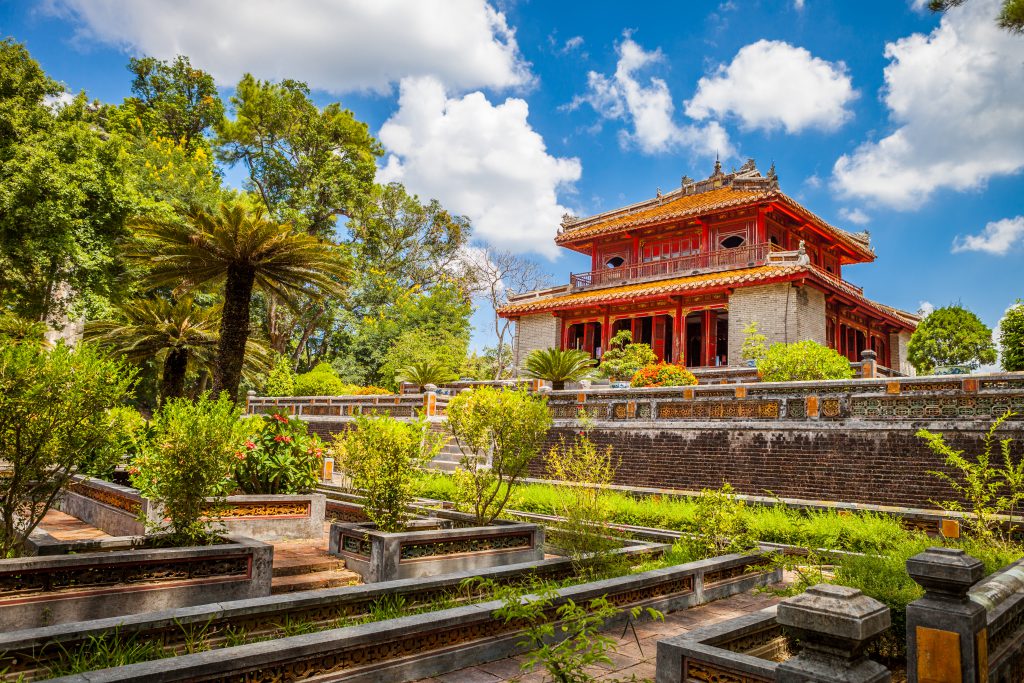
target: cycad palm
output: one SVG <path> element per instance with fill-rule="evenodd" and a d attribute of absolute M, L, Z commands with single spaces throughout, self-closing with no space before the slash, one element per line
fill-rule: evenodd
<path fill-rule="evenodd" d="M 85 338 L 94 341 L 133 362 L 141 362 L 150 358 L 163 356 L 163 362 L 160 393 L 162 400 L 182 396 L 189 362 L 201 362 L 211 357 L 216 344 L 221 315 L 219 307 L 198 307 L 189 297 L 174 301 L 159 298 L 128 301 L 119 307 L 119 319 L 100 320 L 86 323 Z"/>
<path fill-rule="evenodd" d="M 427 384 L 442 384 L 453 380 L 457 377 L 450 369 L 439 363 L 431 360 L 425 360 L 412 363 L 398 372 L 396 378 L 397 382 L 408 382 L 416 385 L 422 390 Z"/>
<path fill-rule="evenodd" d="M 553 348 L 543 350 L 538 349 L 531 352 L 527 357 L 525 363 L 525 373 L 531 377 L 551 381 L 555 390 L 563 389 L 566 381 L 577 381 L 587 378 L 591 373 L 596 363 L 587 353 L 574 349 L 561 350 Z"/>
<path fill-rule="evenodd" d="M 348 273 L 344 262 L 331 246 L 307 234 L 293 231 L 290 226 L 266 219 L 262 210 L 248 208 L 244 202 L 223 203 L 217 213 L 193 212 L 184 225 L 173 222 L 142 221 L 137 224 L 137 233 L 141 240 L 133 255 L 150 267 L 147 283 L 154 287 L 169 286 L 182 293 L 206 285 L 223 286 L 223 308 L 214 369 L 213 393 L 225 391 L 234 399 L 238 390 L 249 332 L 251 298 L 255 287 L 285 302 L 292 302 L 300 294 L 339 292 Z"/>

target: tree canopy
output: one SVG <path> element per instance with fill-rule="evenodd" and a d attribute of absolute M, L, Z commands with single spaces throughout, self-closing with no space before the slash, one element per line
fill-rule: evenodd
<path fill-rule="evenodd" d="M 996 352 L 991 330 L 971 311 L 958 304 L 935 309 L 918 325 L 908 344 L 908 358 L 919 374 L 929 374 L 944 366 L 964 366 L 975 368 L 983 364 L 996 362 Z"/>
<path fill-rule="evenodd" d="M 1004 371 L 1024 371 L 1024 301 L 1018 299 L 1016 303 L 1007 310 L 999 325 L 1001 365 Z"/>

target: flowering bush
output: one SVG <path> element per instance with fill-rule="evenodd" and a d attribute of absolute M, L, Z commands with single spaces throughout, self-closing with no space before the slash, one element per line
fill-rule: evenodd
<path fill-rule="evenodd" d="M 697 381 L 694 375 L 684 367 L 674 364 L 660 362 L 642 368 L 635 373 L 631 382 L 632 387 L 662 387 L 696 385 Z"/>
<path fill-rule="evenodd" d="M 838 379 L 850 379 L 854 374 L 847 359 L 834 350 L 809 340 L 789 344 L 783 343 L 774 343 L 768 350 L 765 356 L 757 361 L 757 367 L 762 380 L 767 382 L 804 381 Z"/>
<path fill-rule="evenodd" d="M 250 420 L 248 424 L 252 430 L 234 453 L 234 478 L 239 488 L 246 494 L 293 494 L 306 492 L 315 488 L 321 470 L 324 450 L 318 436 L 307 434 L 307 426 L 303 421 L 275 413 Z"/>
<path fill-rule="evenodd" d="M 238 443 L 243 436 L 243 424 L 239 419 L 239 412 L 224 394 L 216 401 L 204 394 L 194 402 L 184 398 L 168 400 L 153 418 L 153 439 L 143 445 L 141 454 L 134 460 L 130 470 L 132 485 L 148 498 L 159 501 L 170 523 L 171 541 L 179 545 L 207 544 L 212 533 L 208 516 L 210 505 L 207 498 L 220 498 L 233 487 L 230 474 Z"/>

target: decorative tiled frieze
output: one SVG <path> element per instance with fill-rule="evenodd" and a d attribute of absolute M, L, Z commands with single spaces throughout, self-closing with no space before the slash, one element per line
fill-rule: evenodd
<path fill-rule="evenodd" d="M 713 419 L 732 418 L 777 419 L 780 414 L 778 401 L 770 400 L 766 401 L 733 399 L 729 401 L 691 401 L 658 403 L 658 418 L 663 419 Z"/>
<path fill-rule="evenodd" d="M 522 533 L 503 536 L 492 536 L 451 540 L 443 540 L 403 543 L 400 550 L 400 561 L 408 561 L 443 556 L 465 553 L 471 553 L 492 552 L 532 547 L 533 537 L 531 533 Z"/>
<path fill-rule="evenodd" d="M 873 419 L 910 419 L 995 418 L 1010 410 L 1018 413 L 1016 419 L 1024 419 L 1024 395 L 1014 396 L 985 396 L 972 394 L 967 396 L 950 396 L 946 395 L 926 396 L 917 396 L 855 397 L 851 399 L 851 413 L 853 417 Z"/>
<path fill-rule="evenodd" d="M 686 658 L 683 679 L 686 683 L 694 682 L 699 683 L 770 683 L 770 679 L 760 677 L 727 669 L 705 661 L 690 658 Z"/>
<path fill-rule="evenodd" d="M 142 506 L 140 501 L 110 489 L 95 487 L 83 482 L 75 482 L 68 485 L 68 490 L 74 493 L 133 514 L 139 514 Z"/>
<path fill-rule="evenodd" d="M 286 516 L 291 517 L 310 517 L 310 503 L 306 501 L 270 501 L 264 502 L 254 501 L 252 502 L 233 502 L 227 505 L 215 507 L 213 511 L 216 516 L 223 519 L 278 517 Z"/>

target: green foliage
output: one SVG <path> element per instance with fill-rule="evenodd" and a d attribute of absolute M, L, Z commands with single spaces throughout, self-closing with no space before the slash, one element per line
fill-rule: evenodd
<path fill-rule="evenodd" d="M 313 395 L 317 394 L 295 394 L 295 387 L 297 378 L 289 358 L 283 355 L 278 354 L 271 370 L 267 377 L 264 387 L 264 395 L 271 396 Z"/>
<path fill-rule="evenodd" d="M 608 525 L 611 519 L 608 489 L 613 483 L 618 464 L 609 445 L 606 449 L 598 448 L 591 436 L 594 425 L 584 411 L 580 412 L 580 429 L 570 442 L 561 436 L 558 445 L 551 448 L 545 459 L 547 476 L 551 479 L 567 483 L 557 501 L 555 513 L 564 519 L 549 528 L 549 540 L 568 553 L 579 573 L 589 567 L 600 569 L 610 561 L 612 550 L 619 545 L 609 534 Z"/>
<path fill-rule="evenodd" d="M 533 397 L 526 389 L 500 389 L 485 387 L 469 392 L 461 393 L 451 400 L 447 409 L 447 426 L 463 454 L 456 475 L 460 503 L 467 507 L 480 525 L 487 525 L 500 515 L 507 503 L 514 487 L 530 463 L 539 453 L 552 421 L 546 399 Z"/>
<path fill-rule="evenodd" d="M 209 147 L 203 137 L 205 130 L 221 122 L 224 111 L 213 76 L 192 66 L 188 57 L 179 55 L 171 62 L 148 57 L 130 59 L 128 68 L 134 75 L 131 87 L 133 97 L 127 98 L 123 106 L 137 118 L 148 136 L 155 138 L 160 137 L 181 142 L 189 150 Z"/>
<path fill-rule="evenodd" d="M 640 343 L 632 343 L 632 334 L 627 330 L 621 330 L 610 339 L 609 347 L 602 356 L 599 371 L 601 375 L 613 379 L 619 379 L 632 378 L 640 368 L 658 363 L 657 357 L 649 345 Z"/>
<path fill-rule="evenodd" d="M 297 375 L 294 380 L 292 393 L 296 396 L 336 396 L 345 394 L 346 384 L 334 371 L 331 365 L 326 363 L 320 363 L 308 372 Z"/>
<path fill-rule="evenodd" d="M 429 384 L 440 385 L 457 379 L 457 375 L 440 363 L 428 360 L 423 360 L 415 362 L 400 370 L 396 375 L 396 382 L 406 382 L 414 384 L 422 391 Z"/>
<path fill-rule="evenodd" d="M 982 450 L 973 458 L 967 457 L 963 450 L 957 450 L 947 444 L 943 436 L 924 429 L 919 430 L 916 435 L 925 440 L 932 451 L 943 458 L 946 466 L 954 471 L 955 475 L 936 470 L 929 473 L 949 485 L 956 498 L 951 500 L 934 502 L 945 510 L 963 511 L 965 507 L 961 501 L 966 501 L 966 509 L 972 515 L 967 521 L 977 538 L 988 538 L 992 536 L 994 524 L 993 516 L 1008 511 L 1012 512 L 1023 498 L 1022 481 L 1024 477 L 1024 463 L 1014 461 L 1011 452 L 1012 438 L 996 440 L 996 432 L 1003 423 L 1016 415 L 1008 410 L 992 424 L 984 437 Z M 1002 468 L 994 462 L 996 442 L 1003 462 Z M 1008 495 L 1000 495 L 1005 489 L 1009 489 Z"/>
<path fill-rule="evenodd" d="M 248 187 L 257 194 L 273 220 L 292 223 L 298 230 L 322 237 L 331 236 L 337 215 L 349 215 L 362 198 L 370 194 L 375 171 L 375 160 L 383 151 L 366 126 L 336 102 L 320 108 L 311 99 L 306 83 L 288 79 L 276 83 L 258 80 L 246 73 L 236 87 L 231 100 L 233 120 L 223 120 L 218 127 L 217 155 L 227 165 L 243 164 L 249 174 Z"/>
<path fill-rule="evenodd" d="M 1017 34 L 1024 33 L 1024 0 L 1003 0 L 997 22 L 1000 27 Z M 928 6 L 933 12 L 941 12 L 963 4 L 967 0 L 930 0 Z"/>
<path fill-rule="evenodd" d="M 935 309 L 918 325 L 908 344 L 908 358 L 919 374 L 930 374 L 938 367 L 963 365 L 974 368 L 981 364 L 995 363 L 997 357 L 991 330 L 972 312 L 958 304 Z"/>
<path fill-rule="evenodd" d="M 362 491 L 366 497 L 364 508 L 368 516 L 378 529 L 385 532 L 403 531 L 407 518 L 407 507 L 413 500 L 413 476 L 416 470 L 434 457 L 443 445 L 444 436 L 430 430 L 430 425 L 424 417 L 412 422 L 403 422 L 387 416 L 360 416 L 356 417 L 355 427 L 336 435 L 333 449 L 339 468 L 350 475 L 354 486 Z"/>
<path fill-rule="evenodd" d="M 548 587 L 535 597 L 525 599 L 518 595 L 510 596 L 493 615 L 507 624 L 513 622 L 526 624 L 526 639 L 518 645 L 531 649 L 522 665 L 524 672 L 540 665 L 553 680 L 563 683 L 584 683 L 598 679 L 587 669 L 600 665 L 612 665 L 611 653 L 617 650 L 615 639 L 602 632 L 608 622 L 620 616 L 624 611 L 609 601 L 606 596 L 595 598 L 584 604 L 578 604 L 571 599 L 561 599 L 553 588 Z M 664 614 L 651 608 L 634 607 L 627 612 L 630 623 L 643 615 L 655 620 L 664 620 Z"/>
<path fill-rule="evenodd" d="M 111 481 L 116 466 L 125 462 L 129 462 L 139 455 L 152 436 L 152 431 L 148 422 L 136 409 L 126 406 L 115 406 L 107 411 L 106 417 L 109 439 L 106 445 L 84 457 L 78 467 L 78 472 Z"/>
<path fill-rule="evenodd" d="M 162 406 L 153 418 L 154 436 L 133 464 L 132 485 L 147 497 L 161 504 L 170 525 L 157 524 L 158 529 L 170 532 L 170 541 L 177 545 L 202 545 L 210 542 L 212 534 L 207 514 L 216 509 L 216 502 L 232 484 L 230 477 L 236 457 L 237 446 L 244 438 L 244 425 L 239 419 L 239 412 L 224 394 L 215 400 L 204 394 L 194 402 L 187 399 L 171 399 Z M 206 501 L 213 498 L 213 506 Z"/>
<path fill-rule="evenodd" d="M 36 320 L 29 320 L 13 314 L 0 312 L 0 341 L 4 344 L 27 344 L 45 348 L 50 345 L 45 336 L 47 331 L 47 323 Z"/>
<path fill-rule="evenodd" d="M 662 362 L 646 366 L 637 371 L 630 382 L 632 387 L 663 387 L 697 385 L 697 379 L 691 372 L 681 365 Z"/>
<path fill-rule="evenodd" d="M 1003 370 L 1010 372 L 1017 371 L 1024 371 L 1024 301 L 1018 299 L 1016 303 L 1007 310 L 999 324 L 1001 365 Z"/>
<path fill-rule="evenodd" d="M 96 670 L 124 666 L 131 664 L 159 659 L 170 655 L 157 640 L 146 639 L 140 640 L 135 633 L 123 637 L 117 627 L 111 631 L 91 636 L 77 649 L 70 651 L 59 645 L 61 652 L 60 660 L 49 667 L 48 676 L 54 678 L 78 674 Z"/>
<path fill-rule="evenodd" d="M 234 479 L 243 493 L 251 495 L 308 493 L 316 487 L 322 467 L 324 450 L 318 436 L 308 434 L 307 423 L 297 418 L 292 418 L 277 413 L 252 420 L 248 423 L 256 428 L 235 453 Z"/>
<path fill-rule="evenodd" d="M 589 354 L 575 349 L 565 349 L 549 348 L 534 350 L 526 357 L 524 370 L 527 376 L 552 382 L 553 389 L 558 390 L 564 389 L 565 381 L 579 381 L 590 377 L 596 364 Z"/>
<path fill-rule="evenodd" d="M 704 559 L 730 553 L 743 552 L 749 550 L 757 540 L 750 537 L 746 526 L 745 503 L 736 496 L 730 484 L 726 483 L 718 490 L 704 489 L 696 499 L 693 524 L 696 532 L 681 539 L 680 543 L 692 559 Z"/>
<path fill-rule="evenodd" d="M 237 393 L 249 339 L 251 299 L 254 289 L 269 293 L 283 301 L 292 301 L 301 296 L 324 296 L 328 293 L 340 293 L 349 265 L 334 248 L 307 234 L 296 232 L 289 225 L 267 220 L 262 210 L 250 210 L 244 201 L 222 204 L 216 213 L 201 211 L 191 213 L 184 224 L 160 219 L 143 219 L 137 222 L 136 231 L 140 239 L 131 253 L 134 259 L 149 265 L 146 281 L 150 287 L 175 287 L 177 292 L 190 291 L 201 286 L 222 286 L 223 304 L 213 378 L 213 392 L 227 391 L 233 399 Z"/>
<path fill-rule="evenodd" d="M 115 245 L 128 235 L 126 220 L 136 210 L 138 198 L 127 175 L 119 138 L 108 135 L 83 94 L 61 107 L 50 108 L 45 99 L 63 94 L 64 88 L 47 76 L 23 46 L 9 39 L 0 41 L 0 305 L 30 319 L 41 320 L 74 309 L 76 313 L 97 298 L 108 297 L 120 286 L 123 264 Z"/>
<path fill-rule="evenodd" d="M 789 344 L 779 343 L 771 345 L 764 357 L 757 362 L 757 367 L 762 380 L 768 382 L 804 381 L 840 379 L 848 379 L 853 377 L 853 372 L 847 359 L 834 350 L 809 340 Z"/>
<path fill-rule="evenodd" d="M 21 540 L 35 528 L 69 480 L 71 472 L 80 464 L 107 461 L 110 447 L 115 437 L 111 432 L 109 409 L 117 405 L 131 390 L 132 372 L 117 361 L 107 358 L 90 345 L 84 343 L 72 348 L 60 343 L 50 352 L 37 345 L 21 344 L 0 344 L 0 482 L 0 559 L 11 556 L 19 547 Z"/>
<path fill-rule="evenodd" d="M 756 322 L 752 322 L 743 329 L 744 339 L 741 351 L 741 357 L 745 360 L 758 362 L 767 355 L 766 336 L 760 333 Z"/>

